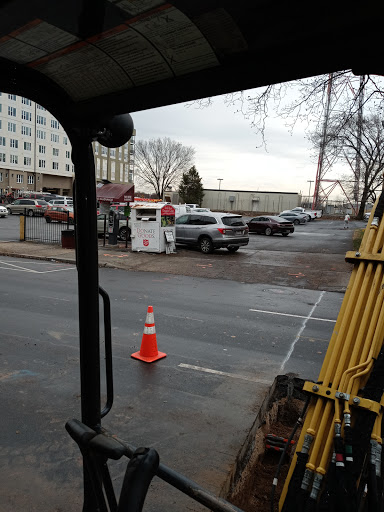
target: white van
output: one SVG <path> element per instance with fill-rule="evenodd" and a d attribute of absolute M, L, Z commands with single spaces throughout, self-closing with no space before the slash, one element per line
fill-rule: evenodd
<path fill-rule="evenodd" d="M 52 206 L 60 206 L 73 207 L 73 198 L 71 197 L 64 197 L 60 198 L 56 198 L 49 201 L 48 202 L 49 205 Z"/>
<path fill-rule="evenodd" d="M 191 208 L 187 205 L 186 204 L 182 205 L 170 205 L 174 207 L 175 211 L 175 218 L 177 218 L 183 215 L 187 214 L 191 212 Z"/>

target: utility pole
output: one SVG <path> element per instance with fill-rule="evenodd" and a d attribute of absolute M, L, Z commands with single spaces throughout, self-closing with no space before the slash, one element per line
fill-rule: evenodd
<path fill-rule="evenodd" d="M 320 150 L 319 154 L 318 163 L 315 186 L 314 196 L 313 198 L 312 209 L 318 208 L 320 207 L 319 200 L 319 194 L 320 184 L 322 180 L 323 176 L 323 166 L 325 153 L 325 149 L 327 140 L 327 134 L 332 92 L 333 72 L 329 76 L 327 92 L 327 98 L 326 102 L 324 119 L 322 136 L 320 146 Z"/>
<path fill-rule="evenodd" d="M 309 181 L 309 189 L 308 202 L 310 202 L 311 187 L 311 183 L 315 182 L 313 181 L 315 180 L 307 180 L 308 183 Z"/>
<path fill-rule="evenodd" d="M 218 196 L 218 204 L 217 209 L 219 210 L 220 195 L 220 191 L 221 181 L 224 179 L 220 178 L 218 179 L 219 183 L 219 187 L 218 191 L 219 189 Z"/>

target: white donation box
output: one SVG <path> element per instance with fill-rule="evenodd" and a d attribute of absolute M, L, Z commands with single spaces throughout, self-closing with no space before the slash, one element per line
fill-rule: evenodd
<path fill-rule="evenodd" d="M 160 253 L 163 252 L 170 253 L 175 252 L 175 210 L 173 206 L 163 203 L 131 203 L 131 231 L 132 251 L 136 251 Z"/>

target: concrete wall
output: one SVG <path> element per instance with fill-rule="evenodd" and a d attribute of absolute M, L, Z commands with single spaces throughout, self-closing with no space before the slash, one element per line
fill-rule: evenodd
<path fill-rule="evenodd" d="M 214 189 L 204 189 L 204 194 L 203 202 L 201 206 L 209 208 L 213 210 L 251 211 L 258 212 L 279 213 L 284 210 L 288 210 L 300 205 L 301 199 L 301 195 L 297 193 L 281 192 L 255 191 L 222 190 Z"/>

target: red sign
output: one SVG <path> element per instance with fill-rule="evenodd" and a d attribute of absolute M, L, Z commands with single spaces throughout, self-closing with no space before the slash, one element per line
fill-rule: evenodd
<path fill-rule="evenodd" d="M 164 216 L 175 216 L 175 210 L 173 206 L 169 205 L 165 205 L 161 210 L 161 215 Z"/>
<path fill-rule="evenodd" d="M 148 245 L 149 247 L 149 240 L 145 239 L 143 241 L 143 245 L 147 247 Z"/>

